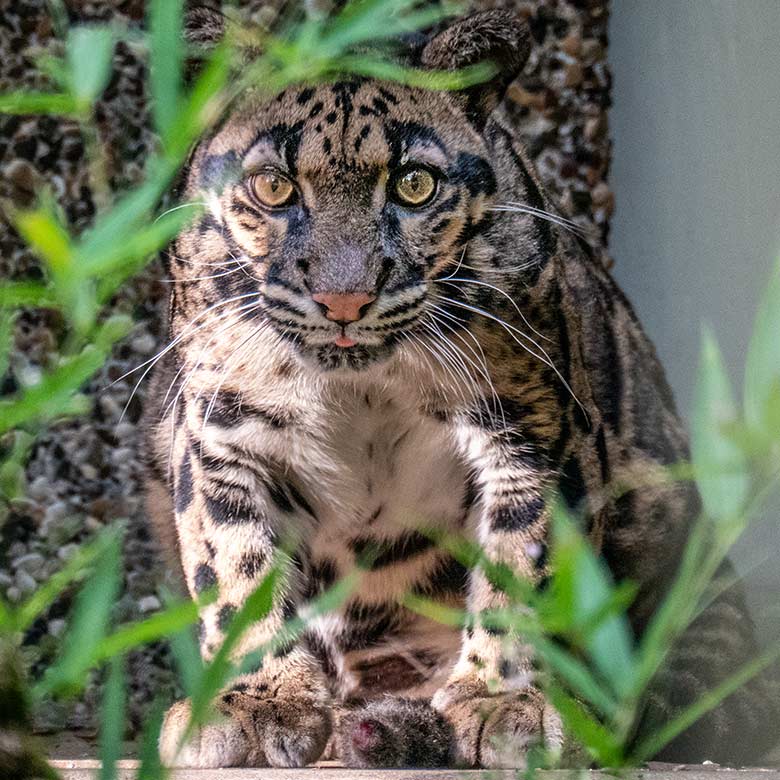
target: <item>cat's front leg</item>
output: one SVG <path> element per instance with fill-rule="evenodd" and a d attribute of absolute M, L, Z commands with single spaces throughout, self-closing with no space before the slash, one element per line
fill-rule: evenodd
<path fill-rule="evenodd" d="M 476 619 L 463 633 L 459 658 L 447 683 L 433 697 L 432 705 L 448 719 L 455 732 L 455 758 L 459 764 L 488 767 L 522 767 L 529 747 L 538 742 L 556 750 L 563 743 L 559 717 L 534 684 L 531 659 L 527 649 L 480 620 L 480 612 L 507 606 L 507 596 L 492 585 L 482 570 L 475 568 L 470 575 L 467 608 Z M 481 488 L 481 510 L 475 532 L 477 541 L 489 560 L 505 563 L 521 576 L 538 583 L 545 574 L 549 515 L 544 499 L 547 475 L 542 465 L 527 448 L 515 448 L 494 431 L 464 426 L 459 435 L 476 469 Z"/>
<path fill-rule="evenodd" d="M 244 457 L 237 451 L 230 455 L 224 447 L 202 444 L 183 434 L 176 443 L 174 473 L 176 521 L 187 583 L 193 597 L 216 585 L 219 594 L 217 602 L 203 609 L 200 631 L 201 653 L 209 660 L 220 646 L 237 611 L 268 574 L 277 557 L 277 544 L 285 539 L 285 529 L 301 529 L 313 521 L 310 508 L 301 494 L 278 474 L 271 473 L 262 461 Z M 317 661 L 305 648 L 295 645 L 277 648 L 265 654 L 257 670 L 233 679 L 214 704 L 221 718 L 185 734 L 191 713 L 189 701 L 176 702 L 166 715 L 160 741 L 161 757 L 166 765 L 197 767 L 246 766 L 303 766 L 319 758 L 331 733 L 331 713 L 324 676 Z M 302 584 L 296 566 L 290 561 L 284 586 L 277 593 L 272 610 L 243 634 L 232 655 L 235 660 L 266 646 L 296 608 Z"/>

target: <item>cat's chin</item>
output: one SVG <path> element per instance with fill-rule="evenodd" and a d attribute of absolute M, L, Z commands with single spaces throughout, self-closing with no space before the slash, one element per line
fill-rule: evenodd
<path fill-rule="evenodd" d="M 350 347 L 343 347 L 332 344 L 327 344 L 301 348 L 301 355 L 306 362 L 325 372 L 344 371 L 354 372 L 365 371 L 375 364 L 383 362 L 389 359 L 394 351 L 392 347 L 357 344 Z"/>

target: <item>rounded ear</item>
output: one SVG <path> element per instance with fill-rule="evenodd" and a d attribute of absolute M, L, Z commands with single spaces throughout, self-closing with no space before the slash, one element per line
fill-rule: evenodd
<path fill-rule="evenodd" d="M 459 93 L 465 97 L 467 115 L 481 127 L 502 98 L 511 81 L 519 74 L 529 55 L 531 48 L 530 32 L 524 20 L 515 13 L 505 10 L 486 10 L 458 20 L 431 38 L 422 50 L 420 63 L 426 68 L 451 71 L 488 61 L 493 63 L 499 70 L 491 79 L 463 90 Z"/>
<path fill-rule="evenodd" d="M 207 6 L 196 6 L 187 11 L 184 21 L 184 39 L 189 43 L 206 48 L 214 45 L 220 41 L 225 33 L 226 19 L 221 12 Z"/>

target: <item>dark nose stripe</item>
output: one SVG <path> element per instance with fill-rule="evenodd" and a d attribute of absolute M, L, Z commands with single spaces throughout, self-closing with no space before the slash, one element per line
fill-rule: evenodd
<path fill-rule="evenodd" d="M 331 320 L 339 322 L 353 322 L 362 318 L 363 314 L 362 309 L 375 300 L 377 296 L 364 292 L 355 293 L 318 293 L 311 296 L 313 300 L 326 308 L 326 317 Z"/>

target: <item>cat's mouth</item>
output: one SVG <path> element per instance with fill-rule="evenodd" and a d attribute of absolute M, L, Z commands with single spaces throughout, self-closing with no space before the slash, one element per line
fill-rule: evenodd
<path fill-rule="evenodd" d="M 341 333 L 335 338 L 334 343 L 336 347 L 347 349 L 357 346 L 358 342 L 346 333 L 346 327 L 342 327 Z"/>

